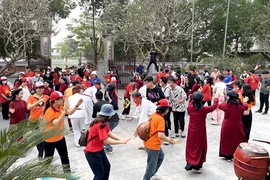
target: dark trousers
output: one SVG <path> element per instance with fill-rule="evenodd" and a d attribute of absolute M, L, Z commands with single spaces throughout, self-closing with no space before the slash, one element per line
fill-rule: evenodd
<path fill-rule="evenodd" d="M 72 128 L 72 125 L 71 120 L 72 119 L 68 118 L 68 122 L 69 128 Z"/>
<path fill-rule="evenodd" d="M 252 124 L 252 114 L 251 109 L 249 115 L 242 115 L 242 121 L 244 128 L 247 140 L 248 141 L 250 137 L 250 133 Z"/>
<path fill-rule="evenodd" d="M 256 97 L 256 90 L 252 90 L 255 97 Z"/>
<path fill-rule="evenodd" d="M 45 149 L 44 146 L 44 142 L 42 142 L 36 146 L 38 150 L 38 156 L 39 158 L 43 158 Z"/>
<path fill-rule="evenodd" d="M 123 113 L 122 111 L 122 115 L 129 115 L 131 106 L 131 102 L 127 108 L 124 108 Z M 129 100 L 130 102 L 130 98 L 124 98 L 124 102 L 125 100 Z"/>
<path fill-rule="evenodd" d="M 173 112 L 174 120 L 175 133 L 178 134 L 179 130 L 179 121 L 180 123 L 180 127 L 181 131 L 184 131 L 185 123 L 185 118 L 184 120 L 185 116 L 185 111 L 183 112 Z"/>
<path fill-rule="evenodd" d="M 2 113 L 3 119 L 8 119 L 9 117 L 9 102 L 5 102 L 7 103 L 1 103 L 2 107 Z"/>
<path fill-rule="evenodd" d="M 68 154 L 65 138 L 64 138 L 60 140 L 55 142 L 46 142 L 44 143 L 45 153 L 45 157 L 49 157 L 53 158 L 54 153 L 55 149 L 57 150 L 61 160 L 62 165 L 64 165 L 64 167 L 63 168 L 65 173 L 69 173 L 70 171 L 70 164 Z"/>
<path fill-rule="evenodd" d="M 169 108 L 169 112 L 164 116 L 165 122 L 165 135 L 168 136 L 169 136 L 169 130 L 171 130 L 171 122 L 170 117 L 172 109 L 173 108 Z"/>
<path fill-rule="evenodd" d="M 60 83 L 59 85 L 55 85 L 55 91 L 59 91 L 60 87 Z"/>
<path fill-rule="evenodd" d="M 203 103 L 202 101 L 203 105 L 207 102 L 207 105 L 210 106 L 211 106 L 211 101 L 203 101 Z"/>
<path fill-rule="evenodd" d="M 109 179 L 110 169 L 110 164 L 104 151 L 105 150 L 102 150 L 98 152 L 86 152 L 85 155 L 87 160 L 89 164 L 91 169 L 92 169 L 94 176 L 93 180 L 107 180 Z"/>
<path fill-rule="evenodd" d="M 154 63 L 157 73 L 158 71 L 158 66 L 156 61 L 150 61 L 149 65 L 148 65 L 147 69 L 148 71 L 152 63 L 153 65 Z"/>
<path fill-rule="evenodd" d="M 259 111 L 263 111 L 263 108 L 265 104 L 265 111 L 263 112 L 268 112 L 269 108 L 269 94 L 260 93 L 260 107 Z"/>

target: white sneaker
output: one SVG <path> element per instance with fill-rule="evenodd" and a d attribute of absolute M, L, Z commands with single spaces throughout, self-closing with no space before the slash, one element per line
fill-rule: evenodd
<path fill-rule="evenodd" d="M 122 115 L 119 117 L 123 120 L 125 120 L 125 116 L 123 115 Z"/>

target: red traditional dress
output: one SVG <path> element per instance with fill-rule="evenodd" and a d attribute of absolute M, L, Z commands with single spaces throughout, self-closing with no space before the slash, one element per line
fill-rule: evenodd
<path fill-rule="evenodd" d="M 205 161 L 206 161 L 207 147 L 207 143 L 206 122 L 206 118 L 207 114 L 213 111 L 217 108 L 219 102 L 218 98 L 214 98 L 214 104 L 211 106 L 204 106 L 197 111 L 192 102 L 189 103 L 188 110 L 190 114 L 190 119 L 188 128 L 188 132 L 186 144 L 186 159 L 187 163 L 186 170 L 190 170 L 194 169 L 199 170 L 202 166 Z"/>
<path fill-rule="evenodd" d="M 219 109 L 224 111 L 225 112 L 224 119 L 222 124 L 220 140 L 220 152 L 219 156 L 229 160 L 233 159 L 233 155 L 239 144 L 247 141 L 242 120 L 242 116 L 244 112 L 244 111 L 248 109 L 248 105 L 247 103 L 239 104 L 238 106 L 232 103 L 228 104 L 227 102 L 224 102 L 218 106 Z"/>

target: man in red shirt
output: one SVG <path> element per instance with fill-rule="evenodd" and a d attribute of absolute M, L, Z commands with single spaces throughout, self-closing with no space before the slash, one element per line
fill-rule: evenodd
<path fill-rule="evenodd" d="M 165 77 L 166 74 L 164 73 L 164 69 L 160 69 L 160 72 L 157 73 L 156 78 L 158 84 L 160 84 L 162 76 L 163 77 Z"/>
<path fill-rule="evenodd" d="M 35 74 L 32 70 L 30 66 L 28 66 L 26 67 L 27 71 L 25 74 L 25 77 L 30 78 L 30 77 L 34 77 L 35 75 Z"/>
<path fill-rule="evenodd" d="M 106 75 L 104 77 L 106 81 L 106 84 L 110 84 L 111 82 L 111 78 L 112 76 L 110 71 L 108 71 Z"/>
<path fill-rule="evenodd" d="M 123 103 L 124 109 L 121 115 L 121 119 L 124 120 L 125 118 L 125 116 L 129 116 L 130 110 L 131 105 L 130 98 L 135 89 L 135 83 L 133 78 L 131 78 L 130 81 L 131 82 L 127 85 L 126 90 L 124 94 L 124 105 Z"/>
<path fill-rule="evenodd" d="M 258 76 L 254 74 L 255 72 L 254 70 L 250 70 L 249 74 L 250 74 L 246 80 L 245 79 L 245 83 L 249 84 L 255 96 L 256 90 L 256 88 L 257 90 L 260 82 L 260 81 Z"/>

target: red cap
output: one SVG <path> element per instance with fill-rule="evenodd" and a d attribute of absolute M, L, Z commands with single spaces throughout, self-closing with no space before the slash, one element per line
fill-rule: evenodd
<path fill-rule="evenodd" d="M 53 91 L 55 92 L 52 92 L 50 96 L 50 100 L 53 101 L 59 98 L 64 98 L 64 97 L 62 93 L 58 91 Z"/>
<path fill-rule="evenodd" d="M 168 100 L 166 99 L 161 99 L 160 101 L 159 99 L 158 105 L 159 103 L 159 107 L 169 107 L 170 106 Z"/>
<path fill-rule="evenodd" d="M 3 76 L 1 78 L 2 82 L 3 81 L 7 80 L 7 77 Z"/>
<path fill-rule="evenodd" d="M 44 87 L 44 83 L 42 82 L 36 82 L 35 84 L 35 88 L 37 88 Z"/>
<path fill-rule="evenodd" d="M 22 82 L 27 82 L 27 78 L 23 77 L 22 80 Z"/>

